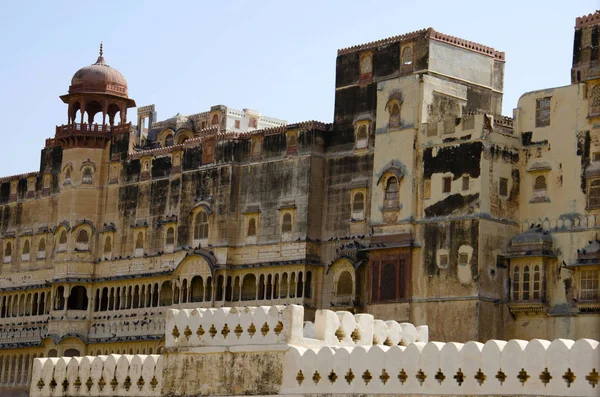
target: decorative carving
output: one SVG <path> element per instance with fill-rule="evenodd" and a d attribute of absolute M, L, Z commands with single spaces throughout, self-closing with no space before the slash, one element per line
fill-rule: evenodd
<path fill-rule="evenodd" d="M 444 381 L 446 377 L 441 370 L 441 367 L 436 374 L 435 373 L 434 379 L 436 379 L 440 385 L 443 381 Z"/>
<path fill-rule="evenodd" d="M 142 376 L 141 375 L 136 383 L 140 391 L 142 390 L 144 385 L 145 385 L 145 382 Z"/>
<path fill-rule="evenodd" d="M 130 376 L 127 376 L 123 384 L 127 392 L 130 388 L 132 384 Z"/>
<path fill-rule="evenodd" d="M 501 385 L 503 384 L 507 377 L 505 373 L 504 373 L 501 368 L 496 375 L 496 379 L 498 379 Z"/>
<path fill-rule="evenodd" d="M 390 377 L 386 370 L 384 369 L 382 369 L 382 372 L 379 378 L 384 385 L 385 385 L 390 378 Z"/>
<path fill-rule="evenodd" d="M 402 385 L 403 384 L 404 384 L 408 378 L 408 377 L 403 368 L 399 373 L 398 376 L 398 378 Z"/>
<path fill-rule="evenodd" d="M 263 336 L 267 336 L 266 335 L 269 331 L 270 329 L 267 323 L 265 322 L 261 328 L 261 332 Z"/>
<path fill-rule="evenodd" d="M 86 382 L 86 385 L 88 392 L 90 391 L 92 386 L 93 386 L 93 381 L 91 377 L 90 376 Z"/>
<path fill-rule="evenodd" d="M 487 377 L 481 370 L 481 368 L 479 368 L 478 371 L 474 377 L 477 381 L 480 386 L 484 383 L 487 378 Z"/>
<path fill-rule="evenodd" d="M 62 383 L 63 391 L 64 392 L 66 392 L 68 388 L 69 383 L 67 379 L 68 378 L 65 378 Z"/>
<path fill-rule="evenodd" d="M 568 368 L 568 370 L 562 377 L 566 382 L 568 387 L 575 381 L 576 377 L 574 373 L 572 372 L 570 368 Z"/>
<path fill-rule="evenodd" d="M 372 376 L 369 370 L 365 370 L 362 375 L 362 378 L 366 385 L 372 380 Z"/>
<path fill-rule="evenodd" d="M 346 335 L 344 331 L 341 326 L 336 330 L 335 335 L 338 339 L 340 342 L 344 339 Z"/>
<path fill-rule="evenodd" d="M 117 386 L 118 386 L 118 382 L 116 378 L 116 376 L 114 376 L 110 383 L 111 386 L 113 391 L 115 391 Z"/>
<path fill-rule="evenodd" d="M 328 380 L 333 384 L 337 379 L 338 377 L 336 373 L 332 370 L 331 371 L 328 376 Z"/>
<path fill-rule="evenodd" d="M 305 378 L 303 374 L 302 370 L 299 370 L 298 375 L 297 373 L 296 379 L 298 383 L 299 386 L 301 386 Z"/>
<path fill-rule="evenodd" d="M 415 377 L 416 377 L 422 387 L 422 385 L 428 376 L 423 372 L 421 368 L 417 373 Z"/>
<path fill-rule="evenodd" d="M 152 390 L 154 390 L 158 384 L 158 382 L 155 375 L 154 377 L 153 375 L 153 377 L 150 383 Z"/>
<path fill-rule="evenodd" d="M 251 323 L 248 329 L 248 332 L 251 337 L 253 337 L 256 332 L 256 328 L 254 324 L 252 323 Z"/>
<path fill-rule="evenodd" d="M 353 341 L 355 343 L 361 339 L 360 330 L 359 332 L 358 328 L 355 328 L 353 332 L 351 334 L 351 338 Z"/>
<path fill-rule="evenodd" d="M 75 387 L 77 391 L 79 391 L 82 384 L 80 377 L 78 376 L 75 381 L 74 384 Z"/>
<path fill-rule="evenodd" d="M 178 338 L 179 338 L 180 334 L 177 326 L 176 325 L 173 329 L 172 334 L 173 337 Z"/>
<path fill-rule="evenodd" d="M 585 378 L 594 389 L 599 382 L 599 374 L 596 370 L 595 367 Z"/>
<path fill-rule="evenodd" d="M 279 321 L 274 329 L 274 333 L 275 331 L 276 335 L 278 335 L 282 332 L 283 328 L 283 323 L 280 321 Z"/>
<path fill-rule="evenodd" d="M 51 390 L 54 391 L 57 385 L 57 383 L 53 377 L 49 385 Z"/>
<path fill-rule="evenodd" d="M 235 327 L 234 332 L 239 340 L 241 335 L 243 332 L 243 330 L 240 324 L 239 324 Z"/>
<path fill-rule="evenodd" d="M 312 380 L 314 381 L 315 385 L 318 384 L 321 378 L 320 374 L 316 371 L 315 372 L 313 375 Z"/>
<path fill-rule="evenodd" d="M 44 380 L 40 378 L 41 379 L 37 382 L 37 386 L 39 390 L 42 390 L 45 385 Z"/>
<path fill-rule="evenodd" d="M 192 334 L 192 332 L 190 328 L 188 327 L 190 326 L 186 326 L 185 330 L 184 331 L 184 335 L 187 341 L 188 340 L 189 342 L 189 339 Z"/>
<path fill-rule="evenodd" d="M 199 338 L 202 338 L 205 333 L 205 331 L 202 326 L 203 325 L 200 325 L 197 330 L 196 334 L 197 334 Z"/>
<path fill-rule="evenodd" d="M 225 340 L 230 332 L 230 330 L 227 324 L 224 324 L 224 326 L 221 332 L 221 334 L 224 336 Z"/>
<path fill-rule="evenodd" d="M 384 341 L 383 345 L 388 346 L 392 346 L 393 344 L 389 338 L 385 338 L 387 339 Z"/>
<path fill-rule="evenodd" d="M 104 386 L 106 385 L 106 381 L 104 379 L 102 375 L 100 379 L 98 382 L 99 390 L 102 391 L 103 391 Z"/>
<path fill-rule="evenodd" d="M 547 367 L 546 367 L 544 371 L 543 370 L 539 377 L 543 384 L 546 386 L 550 381 L 553 377 L 550 374 Z"/>
<path fill-rule="evenodd" d="M 525 368 L 522 368 L 518 375 L 516 376 L 523 385 L 530 377 L 524 369 Z"/>
<path fill-rule="evenodd" d="M 454 379 L 456 380 L 459 385 L 460 387 L 464 381 L 464 374 L 461 369 L 460 367 L 458 371 L 455 376 L 454 374 Z"/>
<path fill-rule="evenodd" d="M 344 377 L 348 384 L 351 384 L 355 377 L 355 376 L 352 371 L 352 369 L 349 369 L 345 376 L 346 377 Z"/>
<path fill-rule="evenodd" d="M 209 330 L 209 333 L 212 339 L 213 338 L 216 336 L 217 332 L 216 328 L 215 328 L 214 324 L 211 324 L 211 326 Z"/>

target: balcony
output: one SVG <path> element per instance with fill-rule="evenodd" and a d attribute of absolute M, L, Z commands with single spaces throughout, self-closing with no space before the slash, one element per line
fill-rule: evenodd
<path fill-rule="evenodd" d="M 509 308 L 511 312 L 515 315 L 532 316 L 545 316 L 547 312 L 547 307 L 545 303 L 541 300 L 531 300 L 527 301 L 512 301 L 508 303 Z"/>
<path fill-rule="evenodd" d="M 131 123 L 112 126 L 105 124 L 72 123 L 74 124 L 61 125 L 56 127 L 56 138 L 68 137 L 74 135 L 105 135 L 110 133 L 112 135 L 124 133 L 128 133 L 131 127 Z"/>

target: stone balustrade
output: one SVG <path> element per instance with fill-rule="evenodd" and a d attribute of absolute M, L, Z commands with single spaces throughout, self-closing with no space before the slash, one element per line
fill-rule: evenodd
<path fill-rule="evenodd" d="M 303 321 L 304 307 L 292 306 L 168 310 L 166 320 L 165 355 L 116 355 L 89 357 L 35 359 L 32 371 L 30 396 L 34 397 L 66 395 L 70 396 L 247 395 L 348 395 L 352 394 L 379 395 L 466 395 L 597 396 L 599 391 L 600 347 L 597 341 L 586 339 L 575 341 L 560 339 L 551 342 L 535 339 L 529 342 L 520 340 L 458 343 L 428 342 L 428 329 L 410 324 L 376 320 L 370 315 L 326 310 L 318 311 L 314 323 Z"/>

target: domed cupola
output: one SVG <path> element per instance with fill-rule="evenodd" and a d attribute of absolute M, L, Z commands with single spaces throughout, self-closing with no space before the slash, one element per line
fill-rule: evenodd
<path fill-rule="evenodd" d="M 90 92 L 109 93 L 127 98 L 128 94 L 127 82 L 124 76 L 117 70 L 106 64 L 102 52 L 101 47 L 100 55 L 97 59 L 96 63 L 79 69 L 74 75 L 71 81 L 71 85 L 69 89 L 69 94 Z"/>
<path fill-rule="evenodd" d="M 127 121 L 127 109 L 136 106 L 135 101 L 128 97 L 128 88 L 126 79 L 119 71 L 106 64 L 103 54 L 103 47 L 100 43 L 100 53 L 95 63 L 80 69 L 73 75 L 68 94 L 59 97 L 68 105 L 68 124 L 57 127 L 55 139 L 65 146 L 81 145 L 82 138 L 98 138 L 94 146 L 102 146 L 103 138 L 120 133 L 129 133 L 131 126 Z"/>

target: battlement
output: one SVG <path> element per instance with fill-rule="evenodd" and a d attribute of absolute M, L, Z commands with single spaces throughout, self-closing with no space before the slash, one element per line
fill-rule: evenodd
<path fill-rule="evenodd" d="M 432 40 L 440 41 L 486 55 L 494 58 L 500 61 L 505 61 L 505 53 L 495 50 L 494 48 L 466 40 L 439 32 L 430 27 L 430 28 L 415 31 L 375 41 L 349 47 L 338 50 L 338 56 L 340 55 L 367 50 L 397 42 L 412 40 L 421 37 L 427 37 Z"/>
<path fill-rule="evenodd" d="M 600 24 L 600 10 L 596 10 L 595 12 L 581 17 L 577 17 L 576 20 L 575 28 L 580 28 L 590 26 L 596 24 Z"/>
<path fill-rule="evenodd" d="M 323 310 L 317 312 L 315 324 L 303 322 L 304 309 L 301 305 L 235 308 L 169 310 L 167 318 L 165 355 L 118 355 L 65 358 L 37 358 L 33 365 L 30 395 L 34 397 L 65 395 L 74 396 L 248 395 L 348 395 L 352 394 L 385 395 L 488 395 L 595 396 L 598 390 L 600 361 L 599 342 L 592 340 L 522 340 L 457 343 L 427 342 L 428 329 L 410 324 L 376 320 L 371 315 Z"/>

